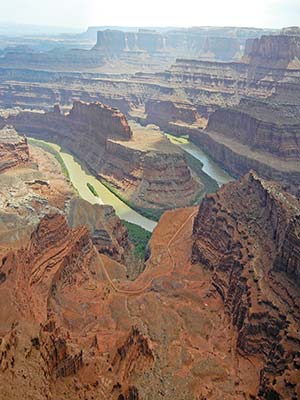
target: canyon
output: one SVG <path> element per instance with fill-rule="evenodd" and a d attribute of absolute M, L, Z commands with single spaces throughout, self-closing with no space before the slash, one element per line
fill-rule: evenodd
<path fill-rule="evenodd" d="M 300 202 L 287 192 L 282 192 L 276 183 L 263 181 L 253 171 L 240 180 L 223 186 L 217 193 L 207 195 L 199 207 L 179 209 L 165 212 L 150 241 L 151 255 L 145 270 L 135 281 L 127 281 L 124 267 L 105 250 L 94 245 L 87 226 L 69 227 L 63 215 L 46 213 L 32 233 L 27 244 L 2 256 L 0 294 L 1 305 L 10 301 L 10 309 L 1 306 L 0 388 L 7 398 L 14 399 L 22 392 L 34 398 L 91 399 L 100 396 L 109 399 L 141 399 L 145 398 L 170 399 L 216 399 L 222 396 L 227 399 L 258 398 L 297 398 L 299 394 L 299 315 L 300 303 L 298 287 L 300 266 L 299 257 Z"/>
<path fill-rule="evenodd" d="M 20 132 L 28 136 L 56 143 L 75 154 L 102 182 L 106 182 L 121 194 L 134 207 L 139 207 L 146 212 L 151 209 L 161 211 L 168 208 L 171 203 L 172 207 L 189 205 L 195 202 L 204 187 L 197 175 L 189 167 L 182 151 L 173 144 L 157 130 L 144 129 L 135 125 L 131 129 L 124 114 L 115 109 L 100 103 L 84 103 L 79 101 L 74 103 L 72 108 L 68 114 L 61 113 L 59 106 L 55 106 L 53 111 L 49 113 L 29 111 L 23 111 L 11 115 L 4 119 L 5 123 L 10 123 Z"/>
<path fill-rule="evenodd" d="M 240 59 L 225 61 L 208 60 L 198 55 L 197 59 L 179 58 L 157 71 L 145 71 L 141 68 L 135 73 L 121 71 L 101 72 L 52 71 L 43 69 L 34 72 L 30 69 L 17 68 L 12 64 L 0 67 L 0 85 L 3 95 L 0 100 L 1 107 L 6 108 L 17 107 L 43 110 L 49 112 L 55 103 L 60 103 L 63 110 L 69 111 L 75 99 L 90 102 L 99 101 L 119 109 L 129 118 L 143 125 L 152 124 L 158 125 L 163 131 L 178 135 L 189 135 L 191 140 L 202 148 L 217 162 L 234 176 L 239 177 L 253 168 L 264 178 L 277 180 L 289 187 L 291 192 L 297 195 L 299 191 L 299 148 L 298 144 L 300 67 L 298 50 L 300 34 L 296 28 L 288 28 L 271 34 L 255 38 L 244 36 L 244 54 Z M 108 37 L 113 31 L 99 31 L 99 46 L 109 53 L 115 53 L 114 41 Z M 163 42 L 159 33 L 147 32 L 144 36 Z M 116 33 L 115 42 L 121 34 L 124 40 L 132 34 L 125 31 Z"/>
<path fill-rule="evenodd" d="M 4 399 L 93 400 L 97 399 L 118 400 L 296 400 L 300 398 L 300 104 L 300 28 L 291 27 L 280 30 L 229 27 L 157 28 L 91 27 L 82 34 L 46 38 L 10 38 L 11 47 L 0 49 L 0 391 Z M 206 169 L 204 158 L 219 169 L 215 174 Z"/>

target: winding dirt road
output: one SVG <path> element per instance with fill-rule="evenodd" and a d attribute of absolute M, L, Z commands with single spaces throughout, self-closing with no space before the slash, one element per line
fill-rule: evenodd
<path fill-rule="evenodd" d="M 162 276 L 167 275 L 170 271 L 159 274 L 151 278 L 148 283 L 139 289 L 133 290 L 119 289 L 111 279 L 103 262 L 101 256 L 98 252 L 96 248 L 95 248 L 97 255 L 99 261 L 105 275 L 111 286 L 117 293 L 129 295 L 138 295 L 146 291 L 152 284 L 154 280 Z M 193 211 L 185 221 L 178 229 L 174 234 L 169 241 L 167 245 L 167 251 L 170 258 L 172 262 L 172 271 L 175 267 L 175 261 L 172 255 L 170 248 L 176 238 L 181 231 L 192 218 L 198 213 L 198 209 Z"/>

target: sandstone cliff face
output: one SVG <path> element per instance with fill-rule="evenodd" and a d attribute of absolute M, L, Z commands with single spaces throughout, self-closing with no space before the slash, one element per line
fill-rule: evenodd
<path fill-rule="evenodd" d="M 135 129 L 133 133 L 124 115 L 116 110 L 98 103 L 94 104 L 87 104 L 80 102 L 75 102 L 71 111 L 68 115 L 61 114 L 58 107 L 51 113 L 23 112 L 8 118 L 20 131 L 37 138 L 55 142 L 70 150 L 89 166 L 96 175 L 112 184 L 125 198 L 139 206 L 147 208 L 160 208 L 164 209 L 176 206 L 189 205 L 194 202 L 203 185 L 192 174 L 185 161 L 183 153 L 166 139 L 160 132 Z"/>
<path fill-rule="evenodd" d="M 249 145 L 251 149 L 264 151 L 286 159 L 298 160 L 300 156 L 300 135 L 299 131 L 300 123 L 300 116 L 297 110 L 287 110 L 283 107 L 257 101 L 253 99 L 251 100 L 242 100 L 238 106 L 234 108 L 217 110 L 211 115 L 207 126 L 207 130 L 219 133 L 229 137 L 233 138 L 238 142 Z"/>
<path fill-rule="evenodd" d="M 157 32 L 150 30 L 140 30 L 137 33 L 133 32 L 125 32 L 118 30 L 112 30 L 108 29 L 103 31 L 98 31 L 97 36 L 97 41 L 96 45 L 93 49 L 102 51 L 108 55 L 115 55 L 120 53 L 125 50 L 128 51 L 146 51 L 150 53 L 164 49 L 163 48 L 163 39 L 162 35 Z"/>
<path fill-rule="evenodd" d="M 273 64 L 273 67 L 282 65 L 283 66 L 287 66 L 291 63 L 295 62 L 296 65 L 300 66 L 299 62 L 300 56 L 300 35 L 290 35 L 294 32 L 286 32 L 286 34 L 267 36 L 262 36 L 261 38 L 252 40 L 251 43 L 246 46 L 246 51 L 245 55 L 248 57 L 251 64 L 262 64 L 269 65 Z"/>
<path fill-rule="evenodd" d="M 6 284 L 16 287 L 20 284 L 20 289 L 16 291 L 16 298 L 26 318 L 33 318 L 37 321 L 44 322 L 51 313 L 52 307 L 54 307 L 57 300 L 55 293 L 58 287 L 72 284 L 76 284 L 76 274 L 83 268 L 91 264 L 93 253 L 93 247 L 89 235 L 88 228 L 82 226 L 74 230 L 70 230 L 63 215 L 46 215 L 41 221 L 37 228 L 32 234 L 31 239 L 27 247 L 18 251 L 17 253 L 9 253 L 5 258 L 1 270 L 6 277 Z"/>
<path fill-rule="evenodd" d="M 179 56 L 201 57 L 211 59 L 231 60 L 240 54 L 240 45 L 244 44 L 243 29 L 239 32 L 230 31 L 230 28 L 206 29 L 196 28 L 198 29 L 174 30 L 163 32 L 147 29 L 140 29 L 136 32 L 127 32 L 112 29 L 102 30 L 97 32 L 97 42 L 94 49 L 99 51 L 106 56 L 119 56 L 122 52 L 131 53 L 145 52 L 157 56 L 157 53 L 163 54 L 169 61 Z M 248 32 L 245 28 L 244 33 L 245 37 L 252 36 L 255 32 Z"/>
<path fill-rule="evenodd" d="M 145 103 L 145 113 L 147 117 L 146 121 L 149 123 L 153 123 L 159 126 L 163 129 L 167 129 L 169 122 L 181 122 L 189 124 L 195 123 L 199 117 L 199 116 L 195 107 L 191 105 L 187 104 L 174 103 L 171 101 L 161 101 L 151 100 Z"/>
<path fill-rule="evenodd" d="M 142 335 L 136 327 L 132 327 L 131 331 L 128 336 L 124 344 L 119 347 L 112 362 L 113 371 L 117 378 L 119 385 L 116 385 L 114 389 L 114 395 L 118 395 L 118 400 L 139 400 L 140 398 L 138 390 L 134 385 L 137 378 L 137 373 L 142 373 L 150 369 L 154 363 L 154 355 L 148 338 Z"/>
<path fill-rule="evenodd" d="M 300 300 L 298 290 L 300 260 L 299 255 L 299 239 L 296 233 L 299 229 L 300 203 L 294 197 L 286 193 L 281 192 L 276 184 L 264 182 L 251 172 L 239 181 L 225 186 L 215 195 L 207 196 L 200 207 L 198 215 L 195 220 L 193 231 L 194 237 L 193 260 L 202 264 L 213 271 L 213 283 L 224 302 L 225 308 L 237 332 L 237 349 L 245 355 L 259 355 L 265 363 L 261 371 L 260 390 L 259 394 L 263 399 L 272 393 L 280 399 L 296 396 L 299 373 L 295 364 L 299 354 L 299 312 Z"/>
<path fill-rule="evenodd" d="M 129 139 L 132 137 L 132 133 L 125 116 L 118 110 L 100 103 L 86 103 L 78 101 L 74 103 L 70 112 L 66 117 L 71 123 L 75 125 L 77 131 L 80 131 L 89 137 L 93 134 L 98 139 L 110 137 L 111 138 Z"/>
<path fill-rule="evenodd" d="M 106 205 L 92 205 L 84 200 L 77 198 L 73 198 L 70 202 L 68 216 L 68 222 L 71 227 L 77 227 L 81 225 L 85 225 L 89 227 L 92 240 L 98 251 L 111 257 L 120 262 L 124 262 L 129 254 L 132 247 L 128 238 L 128 233 L 125 227 L 115 213 L 115 211 L 112 206 Z"/>
<path fill-rule="evenodd" d="M 106 140 L 110 137 L 122 140 L 129 140 L 132 135 L 131 130 L 124 115 L 117 110 L 99 103 L 88 104 L 81 102 L 75 102 L 69 114 L 61 113 L 59 107 L 55 107 L 54 111 L 46 113 L 40 112 L 22 112 L 14 116 L 8 117 L 9 121 L 22 132 L 37 138 L 54 142 L 59 144 L 72 152 L 85 162 L 95 171 L 99 170 L 101 163 L 101 158 L 105 151 Z"/>
<path fill-rule="evenodd" d="M 26 165 L 29 161 L 29 149 L 26 138 L 19 136 L 15 129 L 10 126 L 4 126 L 0 131 L 0 173 L 10 168 L 18 166 L 22 166 Z"/>
<path fill-rule="evenodd" d="M 130 145 L 125 145 L 119 141 L 118 142 L 110 140 L 107 143 L 106 153 L 103 159 L 103 163 L 99 173 L 102 178 L 112 183 L 130 199 L 139 206 L 147 208 L 154 208 L 167 209 L 171 207 L 179 207 L 193 203 L 202 187 L 202 185 L 192 174 L 187 164 L 181 151 L 174 146 L 169 146 L 167 139 L 157 132 L 153 132 L 144 130 L 142 134 L 137 132 L 134 137 L 137 142 Z M 161 147 L 159 151 L 157 145 L 160 141 Z M 142 142 L 144 146 L 135 145 Z"/>

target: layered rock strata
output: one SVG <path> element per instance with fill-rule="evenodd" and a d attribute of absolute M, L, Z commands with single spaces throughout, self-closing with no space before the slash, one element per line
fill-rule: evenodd
<path fill-rule="evenodd" d="M 89 227 L 92 240 L 97 249 L 101 253 L 106 254 L 120 262 L 124 263 L 128 256 L 132 247 L 128 238 L 128 233 L 125 227 L 117 216 L 112 206 L 106 205 L 93 205 L 82 199 L 75 197 L 70 201 L 68 215 L 68 222 L 71 227 L 76 227 L 81 225 L 85 225 Z"/>
<path fill-rule="evenodd" d="M 287 68 L 300 68 L 300 36 L 297 29 L 293 30 L 283 30 L 282 35 L 264 36 L 253 40 L 248 44 L 246 44 L 245 58 L 246 56 L 251 64 L 276 67 Z"/>
<path fill-rule="evenodd" d="M 27 165 L 29 161 L 29 149 L 26 138 L 19 135 L 13 127 L 9 126 L 4 126 L 0 131 L 0 173 L 6 170 L 15 167 Z"/>
<path fill-rule="evenodd" d="M 202 203 L 194 223 L 193 233 L 194 237 L 193 254 L 193 262 L 199 263 L 213 271 L 212 282 L 224 302 L 225 310 L 237 332 L 237 351 L 247 356 L 256 355 L 263 359 L 264 365 L 260 373 L 260 389 L 258 395 L 262 398 L 296 398 L 299 394 L 299 370 L 297 366 L 299 355 L 299 334 L 300 300 L 298 289 L 300 263 L 299 250 L 300 242 L 297 233 L 300 228 L 300 203 L 293 196 L 281 191 L 276 184 L 261 180 L 255 173 L 251 172 L 239 181 L 225 186 L 216 194 L 207 196 Z"/>
<path fill-rule="evenodd" d="M 276 30 L 265 30 L 250 28 L 218 27 L 195 27 L 186 29 L 137 29 L 131 31 L 127 29 L 123 30 L 115 29 L 99 29 L 96 33 L 96 28 L 94 28 L 94 35 L 97 36 L 97 42 L 94 48 L 105 53 L 103 54 L 116 56 L 123 52 L 142 52 L 149 53 L 155 56 L 157 53 L 168 54 L 169 58 L 182 56 L 212 59 L 230 60 L 238 56 L 247 39 L 259 37 L 263 34 L 276 33 Z"/>
<path fill-rule="evenodd" d="M 252 99 L 243 99 L 238 106 L 230 109 L 221 109 L 212 114 L 207 125 L 207 130 L 219 133 L 238 142 L 249 146 L 253 150 L 258 150 L 270 153 L 286 160 L 299 160 L 300 154 L 300 135 L 299 131 L 300 123 L 300 116 L 296 107 L 289 106 L 289 108 Z"/>
<path fill-rule="evenodd" d="M 289 194 L 280 191 L 277 185 L 263 181 L 252 172 L 241 181 L 225 185 L 217 194 L 207 196 L 199 208 L 184 208 L 166 212 L 155 230 L 150 243 L 151 255 L 144 272 L 134 281 L 128 281 L 123 266 L 104 254 L 99 255 L 93 244 L 87 227 L 69 228 L 62 215 L 48 215 L 42 220 L 32 236 L 29 244 L 2 257 L 0 272 L 0 389 L 5 398 L 16 400 L 23 392 L 35 399 L 64 399 L 101 398 L 114 400 L 154 398 L 158 400 L 220 398 L 225 397 L 229 400 L 244 398 L 297 398 L 299 394 L 299 272 L 299 202 Z M 10 308 L 3 306 L 9 302 Z"/>
<path fill-rule="evenodd" d="M 133 132 L 123 114 L 117 110 L 98 103 L 90 104 L 75 102 L 73 107 L 68 114 L 62 114 L 57 106 L 51 113 L 24 112 L 8 117 L 8 120 L 22 132 L 40 139 L 52 141 L 61 145 L 79 157 L 100 179 L 104 179 L 122 193 L 127 200 L 141 207 L 148 208 L 165 208 L 188 205 L 194 202 L 202 188 L 202 184 L 192 173 L 187 165 L 182 151 L 172 144 L 158 130 L 146 131 L 136 127 Z"/>
<path fill-rule="evenodd" d="M 151 123 L 155 124 L 159 126 L 163 129 L 168 129 L 170 123 L 174 123 L 193 124 L 197 122 L 200 118 L 195 107 L 193 105 L 177 103 L 172 102 L 167 100 L 163 101 L 149 100 L 145 105 L 146 123 L 152 124 Z"/>

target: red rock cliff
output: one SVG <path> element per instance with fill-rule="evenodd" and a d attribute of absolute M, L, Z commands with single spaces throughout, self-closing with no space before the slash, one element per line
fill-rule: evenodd
<path fill-rule="evenodd" d="M 26 138 L 20 136 L 13 127 L 9 126 L 4 126 L 0 131 L 0 173 L 12 167 L 21 166 L 25 164 L 29 161 L 29 149 Z"/>
<path fill-rule="evenodd" d="M 300 242 L 298 234 L 300 227 L 300 204 L 294 197 L 281 191 L 277 185 L 263 181 L 254 173 L 250 173 L 238 182 L 231 183 L 223 187 L 217 194 L 206 197 L 200 206 L 198 215 L 195 220 L 193 231 L 194 236 L 193 261 L 202 264 L 213 271 L 213 284 L 224 301 L 225 309 L 237 331 L 237 350 L 245 355 L 260 355 L 265 362 L 265 366 L 261 371 L 260 394 L 263 398 L 269 393 L 283 399 L 288 394 L 292 397 L 296 395 L 297 390 L 296 385 L 300 378 L 296 360 L 299 355 L 299 344 L 300 298 L 298 289 L 300 265 Z"/>

